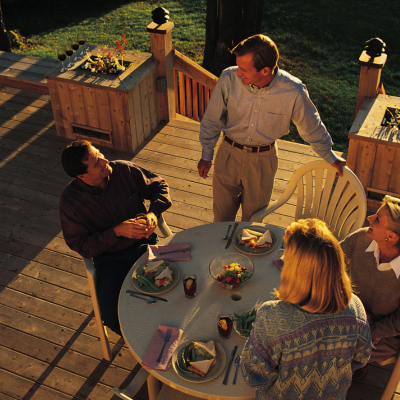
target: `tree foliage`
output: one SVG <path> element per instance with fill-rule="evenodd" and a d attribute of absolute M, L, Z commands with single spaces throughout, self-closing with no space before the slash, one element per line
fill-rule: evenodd
<path fill-rule="evenodd" d="M 9 52 L 11 51 L 10 44 L 4 22 L 3 17 L 1 6 L 1 0 L 0 3 L 0 50 Z"/>
<path fill-rule="evenodd" d="M 206 29 L 206 39 L 203 66 L 218 77 L 224 68 L 235 64 L 235 57 L 230 54 L 230 50 L 240 42 L 250 36 L 261 32 L 261 27 L 263 15 L 264 0 L 207 0 Z"/>

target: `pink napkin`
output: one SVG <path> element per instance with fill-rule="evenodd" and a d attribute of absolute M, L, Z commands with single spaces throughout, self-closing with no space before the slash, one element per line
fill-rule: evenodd
<path fill-rule="evenodd" d="M 162 357 L 160 362 L 156 361 L 161 351 L 164 344 L 164 339 L 166 332 L 169 327 L 163 325 L 159 325 L 156 333 L 152 340 L 151 344 L 147 350 L 142 362 L 143 367 L 147 369 L 153 369 L 165 372 L 167 369 L 170 360 L 175 350 L 178 346 L 181 338 L 183 334 L 183 330 L 176 328 L 171 328 L 172 332 L 170 341 L 166 343 Z"/>
<path fill-rule="evenodd" d="M 155 245 L 151 245 L 147 247 L 148 261 L 162 260 L 171 261 L 190 261 L 190 244 L 171 244 L 169 245 L 159 246 Z M 184 252 L 174 252 L 166 254 L 159 254 L 165 252 L 170 252 L 176 250 L 182 250 L 184 249 L 188 250 Z"/>
<path fill-rule="evenodd" d="M 284 264 L 284 255 L 279 258 L 273 260 L 274 265 L 281 271 L 282 271 Z"/>

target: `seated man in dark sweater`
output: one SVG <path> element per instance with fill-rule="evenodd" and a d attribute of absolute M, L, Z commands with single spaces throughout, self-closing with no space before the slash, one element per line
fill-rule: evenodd
<path fill-rule="evenodd" d="M 158 217 L 171 206 L 168 186 L 163 179 L 131 162 L 125 161 L 108 161 L 99 150 L 92 146 L 90 142 L 82 140 L 73 142 L 63 151 L 61 159 L 65 172 L 74 178 L 62 193 L 60 203 L 60 216 L 65 241 L 70 248 L 86 258 L 92 258 L 97 273 L 97 291 L 99 304 L 104 324 L 117 333 L 121 334 L 118 317 L 118 302 L 119 292 L 126 275 L 136 260 L 145 253 L 148 245 L 158 243 L 158 238 L 154 232 L 158 223 Z M 141 224 L 133 219 L 139 214 L 146 214 L 147 224 Z M 144 200 L 150 200 L 149 210 L 145 208 Z"/>
<path fill-rule="evenodd" d="M 389 196 L 385 196 L 383 203 L 375 215 L 367 217 L 371 227 L 361 229 L 350 235 L 341 242 L 342 248 L 349 262 L 348 267 L 356 293 L 362 301 L 369 319 L 373 344 L 372 352 L 369 362 L 377 361 L 383 365 L 393 362 L 400 350 L 400 205 L 400 199 Z M 359 379 L 363 378 L 363 374 L 357 374 Z"/>

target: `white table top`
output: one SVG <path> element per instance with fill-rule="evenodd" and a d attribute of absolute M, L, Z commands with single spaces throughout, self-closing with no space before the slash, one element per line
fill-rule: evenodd
<path fill-rule="evenodd" d="M 262 256 L 250 256 L 255 268 L 253 277 L 239 290 L 229 291 L 218 286 L 209 273 L 209 264 L 214 257 L 225 252 L 239 253 L 233 242 L 229 248 L 225 249 L 226 242 L 222 238 L 226 233 L 228 225 L 234 223 L 222 222 L 223 223 L 208 224 L 185 230 L 161 241 L 160 244 L 191 243 L 191 261 L 173 261 L 180 271 L 181 279 L 186 272 L 194 272 L 197 276 L 197 296 L 193 299 L 186 299 L 181 281 L 171 290 L 161 295 L 169 302 L 158 302 L 154 305 L 149 306 L 142 300 L 129 296 L 125 290 L 134 288 L 131 282 L 132 273 L 138 265 L 145 265 L 147 260 L 146 254 L 139 259 L 132 268 L 122 286 L 119 302 L 119 315 L 121 328 L 126 342 L 136 359 L 141 362 L 152 339 L 157 330 L 159 324 L 180 328 L 184 331 L 181 341 L 192 340 L 200 341 L 213 340 L 221 345 L 225 351 L 228 365 L 231 352 L 234 346 L 239 345 L 236 355 L 240 355 L 246 341 L 233 330 L 229 339 L 220 339 L 217 329 L 217 317 L 220 312 L 237 312 L 274 298 L 272 290 L 280 284 L 280 273 L 271 260 L 282 256 L 281 247 L 284 229 L 271 225 L 266 226 L 278 237 L 278 244 L 272 253 Z M 171 364 L 166 372 L 152 370 L 148 371 L 161 381 L 180 391 L 197 397 L 217 400 L 222 399 L 250 400 L 254 398 L 255 390 L 246 385 L 240 370 L 236 385 L 232 384 L 235 368 L 233 363 L 228 385 L 222 385 L 227 366 L 217 378 L 207 383 L 191 383 L 177 376 Z M 245 226 L 267 225 L 258 223 L 240 222 L 235 234 Z M 241 299 L 237 301 L 231 299 L 232 293 L 241 294 Z"/>

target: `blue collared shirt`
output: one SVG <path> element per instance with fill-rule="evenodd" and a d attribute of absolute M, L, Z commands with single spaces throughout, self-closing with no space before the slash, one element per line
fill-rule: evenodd
<path fill-rule="evenodd" d="M 268 87 L 259 88 L 254 85 L 244 85 L 241 79 L 237 74 L 237 67 L 230 67 L 223 71 L 214 90 L 201 123 L 200 132 L 200 141 L 203 147 L 202 156 L 203 160 L 212 160 L 215 147 L 221 131 L 238 143 L 248 146 L 257 146 L 269 144 L 285 135 L 289 132 L 291 119 L 296 126 L 302 138 L 309 143 L 318 155 L 331 164 L 337 159 L 331 148 L 333 144 L 331 137 L 322 121 L 316 108 L 310 99 L 305 85 L 297 78 L 284 71 L 278 69 L 275 77 Z"/>

